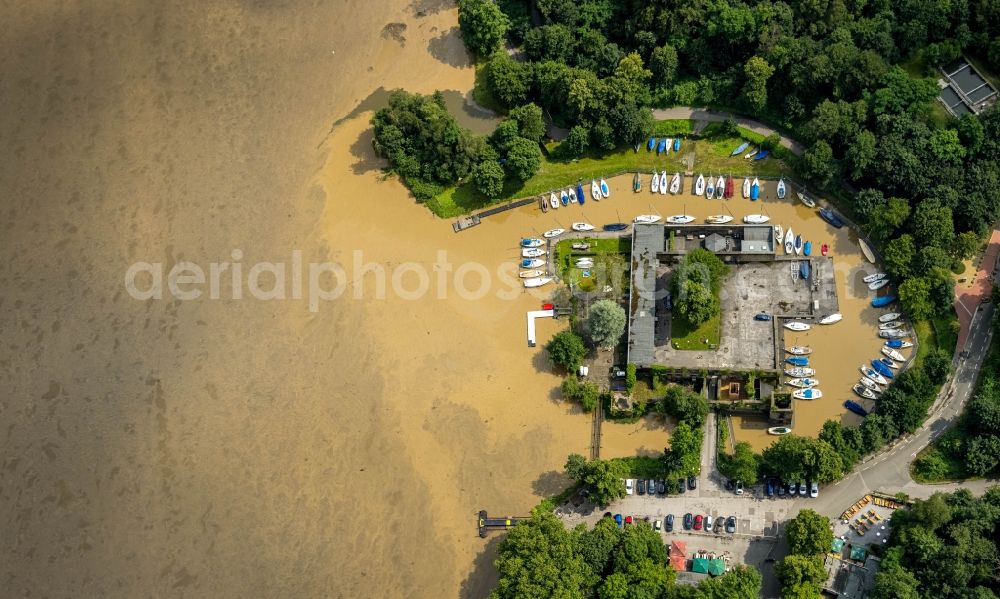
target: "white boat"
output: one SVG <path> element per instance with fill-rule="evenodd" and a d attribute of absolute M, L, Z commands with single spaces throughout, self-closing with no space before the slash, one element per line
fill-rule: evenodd
<path fill-rule="evenodd" d="M 886 273 L 880 272 L 876 272 L 863 277 L 863 282 L 870 283 L 883 279 L 887 277 Z"/>
<path fill-rule="evenodd" d="M 819 321 L 820 324 L 827 325 L 836 323 L 842 321 L 843 317 L 841 313 L 835 313 L 822 317 Z"/>
<path fill-rule="evenodd" d="M 805 377 L 809 377 L 815 374 L 815 370 L 813 368 L 805 367 L 794 367 L 785 369 L 784 372 L 787 376 L 798 378 Z"/>
<path fill-rule="evenodd" d="M 599 201 L 602 197 L 601 190 L 596 180 L 592 179 L 591 192 L 592 198 Z"/>
<path fill-rule="evenodd" d="M 745 199 L 748 199 L 750 196 L 751 187 L 751 183 L 748 177 L 745 177 L 744 181 L 742 185 L 742 194 Z"/>
<path fill-rule="evenodd" d="M 569 197 L 570 203 L 577 203 L 577 197 L 574 188 L 570 187 L 567 191 Z"/>
<path fill-rule="evenodd" d="M 758 148 L 753 150 L 745 155 L 744 156 L 745 159 L 749 159 L 754 157 L 760 150 L 759 146 Z"/>
<path fill-rule="evenodd" d="M 868 288 L 873 291 L 878 290 L 885 286 L 889 284 L 889 278 L 883 278 L 872 282 L 868 284 Z"/>
<path fill-rule="evenodd" d="M 635 217 L 634 222 L 639 223 L 651 224 L 661 220 L 661 215 L 643 214 Z"/>
<path fill-rule="evenodd" d="M 885 339 L 889 339 L 904 338 L 909 336 L 906 332 L 900 329 L 890 329 L 886 330 L 879 330 L 877 335 L 881 338 Z"/>
<path fill-rule="evenodd" d="M 887 347 L 883 346 L 881 349 L 881 353 L 892 360 L 899 362 L 905 362 L 905 358 L 899 352 L 894 349 Z"/>
<path fill-rule="evenodd" d="M 784 250 L 786 255 L 794 254 L 794 235 L 793 231 L 791 227 L 789 227 L 785 235 L 784 242 Z"/>
<path fill-rule="evenodd" d="M 604 178 L 600 179 L 600 191 L 603 198 L 608 198 L 610 195 L 610 191 L 609 187 Z"/>
<path fill-rule="evenodd" d="M 660 178 L 658 173 L 654 171 L 651 182 L 650 188 L 652 193 L 659 193 L 660 183 Z"/>
<path fill-rule="evenodd" d="M 807 378 L 795 378 L 790 380 L 785 383 L 791 386 L 801 388 L 809 388 L 814 387 L 819 385 L 819 381 L 817 379 Z"/>
<path fill-rule="evenodd" d="M 557 209 L 560 207 L 560 203 L 558 198 L 554 192 L 553 191 L 550 195 L 550 205 L 553 209 Z"/>
<path fill-rule="evenodd" d="M 706 186 L 705 197 L 708 199 L 713 199 L 715 192 L 715 183 L 713 179 L 709 177 L 706 182 L 707 188 Z"/>
<path fill-rule="evenodd" d="M 718 199 L 724 199 L 726 182 L 724 177 L 720 176 L 716 182 L 716 192 L 715 197 Z"/>
<path fill-rule="evenodd" d="M 547 231 L 543 233 L 543 237 L 550 239 L 558 237 L 565 233 L 565 230 L 561 228 L 556 228 Z"/>
<path fill-rule="evenodd" d="M 803 322 L 797 321 L 790 321 L 783 324 L 783 326 L 787 329 L 798 332 L 810 330 L 811 326 Z"/>
<path fill-rule="evenodd" d="M 812 353 L 812 349 L 807 346 L 793 346 L 785 349 L 786 352 L 793 355 L 808 355 Z"/>
<path fill-rule="evenodd" d="M 882 323 L 896 320 L 903 315 L 899 313 L 892 312 L 879 316 L 878 320 Z"/>
<path fill-rule="evenodd" d="M 576 222 L 571 225 L 571 228 L 575 231 L 581 232 L 585 232 L 594 230 L 594 226 L 588 223 L 582 222 Z"/>
<path fill-rule="evenodd" d="M 703 175 L 699 174 L 698 178 L 696 179 L 694 192 L 696 196 L 702 196 L 705 192 L 705 180 Z"/>
<path fill-rule="evenodd" d="M 678 172 L 673 176 L 669 190 L 671 194 L 676 194 L 680 192 L 682 184 L 682 175 Z"/>
<path fill-rule="evenodd" d="M 798 197 L 801 202 L 809 208 L 815 208 L 816 206 L 815 202 L 810 198 L 801 192 L 796 192 Z"/>
<path fill-rule="evenodd" d="M 743 219 L 744 223 L 749 224 L 763 224 L 769 221 L 770 217 L 766 215 L 762 214 L 752 214 L 744 217 Z"/>
<path fill-rule="evenodd" d="M 573 243 L 571 247 L 575 250 L 585 250 L 589 249 L 590 245 L 587 243 Z"/>
<path fill-rule="evenodd" d="M 768 434 L 779 436 L 788 434 L 792 432 L 792 429 L 788 427 L 777 426 L 775 427 L 769 427 L 767 430 Z"/>
<path fill-rule="evenodd" d="M 584 259 L 576 261 L 575 265 L 578 268 L 588 269 L 594 267 L 594 263 L 593 260 L 587 260 Z"/>
<path fill-rule="evenodd" d="M 540 287 L 549 283 L 553 281 L 553 277 L 538 277 L 536 278 L 524 279 L 524 288 L 531 288 Z"/>
<path fill-rule="evenodd" d="M 876 260 L 874 254 L 871 249 L 868 245 L 863 239 L 859 238 L 858 240 L 860 248 L 862 252 L 865 257 L 870 263 L 874 264 Z"/>
<path fill-rule="evenodd" d="M 786 188 L 785 183 L 783 179 L 779 179 L 776 190 L 777 195 L 779 199 L 784 199 L 786 195 Z"/>
<path fill-rule="evenodd" d="M 689 215 L 685 215 L 673 215 L 666 218 L 667 222 L 671 224 L 686 224 L 691 222 L 695 220 L 695 217 Z"/>
<path fill-rule="evenodd" d="M 667 176 L 665 170 L 661 171 L 660 184 L 660 194 L 665 196 L 668 190 L 667 180 Z"/>
<path fill-rule="evenodd" d="M 546 251 L 538 248 L 524 248 L 521 253 L 523 258 L 537 258 L 542 256 L 546 254 Z"/>
<path fill-rule="evenodd" d="M 540 247 L 546 243 L 542 239 L 534 238 L 523 238 L 520 243 L 521 247 L 526 248 L 535 248 Z"/>
<path fill-rule="evenodd" d="M 872 368 L 863 364 L 862 364 L 860 368 L 861 373 L 867 378 L 880 385 L 886 385 L 887 383 L 886 379 L 880 374 Z"/>
<path fill-rule="evenodd" d="M 889 330 L 900 329 L 904 324 L 900 321 L 892 321 L 888 322 L 880 323 L 878 326 L 880 330 Z"/>
<path fill-rule="evenodd" d="M 774 225 L 774 238 L 776 246 L 781 244 L 783 239 L 783 232 L 784 232 L 783 228 L 780 224 L 778 225 Z"/>
<path fill-rule="evenodd" d="M 855 384 L 853 389 L 858 395 L 864 398 L 872 400 L 876 399 L 875 393 L 871 390 L 865 387 L 860 384 Z"/>
<path fill-rule="evenodd" d="M 898 347 L 898 348 L 902 349 L 909 348 L 913 347 L 913 343 L 908 341 L 900 341 Z M 888 347 L 890 346 L 886 345 L 884 346 Z"/>
<path fill-rule="evenodd" d="M 524 270 L 519 272 L 519 277 L 524 279 L 531 278 L 536 278 L 542 276 L 544 273 L 544 271 L 540 269 L 533 269 L 531 270 Z"/>
<path fill-rule="evenodd" d="M 523 260 L 519 263 L 522 268 L 538 268 L 544 266 L 546 261 L 536 258 L 534 259 Z"/>
<path fill-rule="evenodd" d="M 716 224 L 716 225 L 729 223 L 733 220 L 733 216 L 722 214 L 717 215 L 713 215 L 706 218 L 706 223 L 711 224 Z"/>
<path fill-rule="evenodd" d="M 881 393 L 882 389 L 876 382 L 865 376 L 859 379 L 859 383 L 876 393 Z"/>
<path fill-rule="evenodd" d="M 564 206 L 569 204 L 569 196 L 566 190 L 561 190 L 560 195 L 560 200 Z"/>
<path fill-rule="evenodd" d="M 672 149 L 673 142 L 673 138 L 666 138 L 665 149 L 664 154 L 669 153 Z"/>
<path fill-rule="evenodd" d="M 823 396 L 822 392 L 818 389 L 812 388 L 807 389 L 802 389 L 794 391 L 792 394 L 794 398 L 802 400 L 808 400 L 819 399 Z"/>

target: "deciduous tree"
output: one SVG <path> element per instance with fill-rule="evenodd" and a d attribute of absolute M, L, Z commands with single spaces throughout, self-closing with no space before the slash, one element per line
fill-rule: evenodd
<path fill-rule="evenodd" d="M 461 33 L 466 46 L 479 56 L 487 56 L 499 48 L 502 44 L 510 23 L 508 18 L 500 9 L 496 2 L 492 0 L 459 0 L 459 24 Z"/>
<path fill-rule="evenodd" d="M 562 367 L 569 372 L 575 372 L 578 367 L 581 363 L 586 352 L 583 340 L 580 336 L 570 330 L 565 330 L 554 335 L 547 345 L 546 348 L 551 358 L 555 364 Z"/>
<path fill-rule="evenodd" d="M 625 330 L 626 318 L 625 310 L 616 302 L 609 300 L 599 300 L 590 307 L 588 315 L 588 327 L 592 339 L 597 346 L 608 348 L 612 348 L 620 339 Z"/>

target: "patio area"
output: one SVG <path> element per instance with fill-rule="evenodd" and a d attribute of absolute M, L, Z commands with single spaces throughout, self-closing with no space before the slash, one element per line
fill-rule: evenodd
<path fill-rule="evenodd" d="M 864 562 L 868 552 L 868 546 L 887 543 L 890 532 L 889 521 L 893 512 L 901 507 L 894 500 L 866 495 L 843 514 L 840 520 L 834 524 L 834 541 L 830 552 L 843 559 Z"/>

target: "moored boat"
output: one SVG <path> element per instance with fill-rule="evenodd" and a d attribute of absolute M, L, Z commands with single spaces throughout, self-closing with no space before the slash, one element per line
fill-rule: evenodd
<path fill-rule="evenodd" d="M 704 194 L 705 190 L 705 179 L 703 175 L 699 174 L 698 178 L 696 179 L 694 191 L 696 196 L 700 196 Z"/>
<path fill-rule="evenodd" d="M 819 389 L 813 388 L 806 389 L 800 389 L 793 392 L 792 394 L 794 398 L 802 400 L 809 400 L 818 399 L 822 398 L 823 394 Z"/>
<path fill-rule="evenodd" d="M 851 400 L 846 400 L 844 403 L 844 407 L 850 411 L 863 417 L 867 416 L 868 412 L 859 404 Z"/>
<path fill-rule="evenodd" d="M 672 149 L 673 142 L 673 138 L 666 138 L 666 142 L 664 152 L 667 153 Z"/>
<path fill-rule="evenodd" d="M 536 248 L 541 246 L 545 243 L 543 239 L 533 238 L 523 238 L 520 242 L 520 246 L 524 248 Z"/>
<path fill-rule="evenodd" d="M 667 180 L 667 176 L 665 170 L 661 171 L 660 180 L 660 189 L 659 191 L 661 195 L 665 195 L 668 191 Z"/>
<path fill-rule="evenodd" d="M 754 157 L 760 150 L 760 148 L 757 148 L 746 154 L 744 156 L 745 159 L 750 159 Z"/>
<path fill-rule="evenodd" d="M 806 241 L 803 246 L 803 255 L 806 256 L 810 256 L 811 252 L 812 245 L 810 241 Z"/>
<path fill-rule="evenodd" d="M 783 326 L 787 329 L 798 332 L 810 330 L 811 326 L 809 324 L 799 321 L 790 321 L 783 324 Z"/>
<path fill-rule="evenodd" d="M 556 228 L 547 231 L 543 233 L 543 237 L 550 239 L 558 237 L 564 233 L 565 233 L 565 230 L 561 228 Z"/>
<path fill-rule="evenodd" d="M 749 178 L 745 176 L 742 186 L 742 194 L 745 200 L 750 197 L 751 183 Z"/>
<path fill-rule="evenodd" d="M 583 232 L 590 231 L 594 230 L 594 226 L 588 223 L 582 222 L 576 222 L 571 225 L 571 227 L 574 231 Z"/>
<path fill-rule="evenodd" d="M 903 349 L 913 347 L 913 343 L 902 339 L 890 339 L 885 342 L 884 346 L 895 349 Z"/>
<path fill-rule="evenodd" d="M 590 247 L 589 243 L 573 243 L 571 247 L 575 250 L 584 251 L 590 248 Z"/>
<path fill-rule="evenodd" d="M 794 254 L 794 240 L 795 236 L 791 227 L 789 227 L 785 235 L 784 242 L 784 250 L 786 255 Z"/>
<path fill-rule="evenodd" d="M 876 291 L 889 284 L 889 278 L 884 278 L 872 282 L 868 284 L 868 288 L 873 291 Z"/>
<path fill-rule="evenodd" d="M 794 251 L 796 255 L 801 254 L 802 248 L 802 240 L 800 235 L 796 235 L 794 242 Z"/>
<path fill-rule="evenodd" d="M 817 379 L 809 378 L 796 378 L 785 381 L 788 385 L 799 388 L 809 388 L 814 387 L 819 385 L 819 381 Z"/>
<path fill-rule="evenodd" d="M 879 316 L 878 321 L 883 323 L 893 321 L 899 319 L 902 315 L 901 313 L 891 312 Z"/>
<path fill-rule="evenodd" d="M 594 200 L 598 201 L 602 198 L 602 194 L 599 185 L 595 179 L 592 179 L 591 188 L 591 195 Z"/>
<path fill-rule="evenodd" d="M 553 281 L 553 277 L 539 277 L 535 278 L 524 279 L 524 286 L 527 288 L 531 288 L 540 287 L 549 283 Z"/>
<path fill-rule="evenodd" d="M 761 214 L 753 214 L 744 216 L 743 221 L 748 224 L 763 224 L 769 221 L 771 219 L 767 215 Z"/>
<path fill-rule="evenodd" d="M 651 193 L 658 193 L 660 185 L 660 178 L 658 173 L 654 170 L 653 174 L 650 187 Z"/>
<path fill-rule="evenodd" d="M 576 193 L 578 200 L 581 205 L 585 205 L 585 196 L 582 184 L 578 183 L 576 186 Z"/>
<path fill-rule="evenodd" d="M 904 362 L 906 358 L 896 350 L 892 348 L 883 346 L 880 351 L 887 357 L 894 361 L 899 362 Z"/>
<path fill-rule="evenodd" d="M 891 359 L 887 357 L 883 357 L 878 360 L 891 369 L 898 369 L 899 365 Z"/>
<path fill-rule="evenodd" d="M 866 283 L 871 283 L 883 279 L 887 277 L 886 273 L 882 272 L 874 272 L 876 273 L 869 274 L 863 277 L 862 281 Z"/>
<path fill-rule="evenodd" d="M 659 142 L 657 146 L 656 151 L 658 155 L 664 152 L 666 148 L 666 138 L 662 138 Z"/>
<path fill-rule="evenodd" d="M 906 332 L 900 329 L 891 329 L 887 330 L 882 330 L 878 331 L 878 337 L 885 339 L 895 339 L 904 338 L 909 336 Z"/>
<path fill-rule="evenodd" d="M 726 180 L 724 198 L 732 198 L 734 193 L 734 180 L 732 176 L 729 176 Z"/>
<path fill-rule="evenodd" d="M 520 262 L 520 267 L 525 269 L 529 269 L 538 268 L 545 265 L 545 261 L 537 258 L 531 259 L 522 259 Z"/>
<path fill-rule="evenodd" d="M 828 244 L 824 243 L 823 243 L 821 247 L 821 255 L 823 256 L 827 256 L 828 254 L 829 248 Z"/>
<path fill-rule="evenodd" d="M 610 223 L 602 226 L 602 230 L 608 232 L 622 231 L 628 228 L 628 223 Z"/>
<path fill-rule="evenodd" d="M 785 368 L 784 373 L 788 376 L 797 378 L 806 377 L 810 377 L 815 374 L 814 368 L 804 367 Z"/>
<path fill-rule="evenodd" d="M 897 297 L 892 295 L 885 295 L 887 296 L 875 297 L 871 302 L 872 307 L 882 307 L 890 304 L 896 301 Z"/>
<path fill-rule="evenodd" d="M 877 398 L 874 392 L 860 384 L 855 384 L 852 388 L 855 393 L 864 398 L 873 400 Z"/>
<path fill-rule="evenodd" d="M 675 152 L 679 151 L 681 146 L 681 142 L 680 138 L 675 138 L 674 141 L 673 145 L 673 149 Z"/>
<path fill-rule="evenodd" d="M 864 376 L 859 379 L 859 383 L 875 393 L 881 393 L 882 389 L 876 382 L 869 378 Z"/>
<path fill-rule="evenodd" d="M 790 346 L 792 347 L 785 348 L 785 352 L 794 355 L 808 355 L 812 353 L 812 349 L 808 346 Z"/>
<path fill-rule="evenodd" d="M 792 432 L 792 429 L 788 427 L 777 426 L 775 427 L 769 427 L 767 430 L 768 434 L 779 436 L 788 434 Z"/>
<path fill-rule="evenodd" d="M 809 279 L 811 271 L 810 262 L 808 261 L 801 261 L 799 267 L 799 273 L 801 278 L 805 280 Z"/>
<path fill-rule="evenodd" d="M 681 174 L 677 171 L 672 178 L 669 190 L 671 194 L 676 194 L 680 192 L 682 184 L 682 178 Z M 664 175 L 665 177 L 665 170 Z"/>
<path fill-rule="evenodd" d="M 823 317 L 819 321 L 820 324 L 827 325 L 836 323 L 842 321 L 843 317 L 841 313 L 833 313 Z"/>
<path fill-rule="evenodd" d="M 809 361 L 808 357 L 804 356 L 790 356 L 783 361 L 794 366 L 809 366 Z"/>
<path fill-rule="evenodd" d="M 759 179 L 755 177 L 751 184 L 750 195 L 750 199 L 755 202 L 759 197 L 760 188 Z"/>
<path fill-rule="evenodd" d="M 888 381 L 879 373 L 873 369 L 863 364 L 862 364 L 860 368 L 861 373 L 867 378 L 880 385 L 887 385 Z"/>
<path fill-rule="evenodd" d="M 871 364 L 874 370 L 887 379 L 891 379 L 895 377 L 892 370 L 878 359 L 872 359 Z"/>
<path fill-rule="evenodd" d="M 603 198 L 608 198 L 610 195 L 610 190 L 608 184 L 603 177 L 600 181 L 600 191 Z"/>
<path fill-rule="evenodd" d="M 779 182 L 777 183 L 776 192 L 779 199 L 784 199 L 786 195 L 786 187 L 785 183 L 783 179 L 779 179 Z"/>
<path fill-rule="evenodd" d="M 561 204 L 566 207 L 569 203 L 569 196 L 566 190 L 561 190 L 560 194 L 560 198 Z"/>
<path fill-rule="evenodd" d="M 715 195 L 716 199 L 725 199 L 725 193 L 726 183 L 724 177 L 720 176 L 716 182 L 715 191 Z"/>
<path fill-rule="evenodd" d="M 542 194 L 539 199 L 539 205 L 543 213 L 545 213 L 548 211 L 549 207 L 548 201 L 544 194 Z"/>
<path fill-rule="evenodd" d="M 763 149 L 756 154 L 753 158 L 754 161 L 760 161 L 764 159 L 770 155 L 770 151 L 766 149 Z"/>
<path fill-rule="evenodd" d="M 695 220 L 695 217 L 688 215 L 683 214 L 681 215 L 673 215 L 666 218 L 667 222 L 671 224 L 686 224 L 691 222 Z"/>
<path fill-rule="evenodd" d="M 774 228 L 774 237 L 776 248 L 781 245 L 783 239 L 783 235 L 784 231 L 782 226 L 780 225 L 774 225 L 773 230 Z"/>
<path fill-rule="evenodd" d="M 519 272 L 519 278 L 534 278 L 542 276 L 544 273 L 544 271 L 540 269 L 535 269 L 531 270 L 524 270 Z"/>
<path fill-rule="evenodd" d="M 705 196 L 707 199 L 711 199 L 714 197 L 715 189 L 715 183 L 712 177 L 708 177 L 706 184 L 706 189 Z"/>
<path fill-rule="evenodd" d="M 554 192 L 553 191 L 550 195 L 550 206 L 554 209 L 558 209 L 560 206 L 559 200 Z"/>
<path fill-rule="evenodd" d="M 546 251 L 539 248 L 524 248 L 521 252 L 522 257 L 527 258 L 537 258 L 547 254 Z"/>
<path fill-rule="evenodd" d="M 828 223 L 836 228 L 842 228 L 844 224 L 843 220 L 834 212 L 827 208 L 821 208 L 819 211 L 820 216 Z"/>
<path fill-rule="evenodd" d="M 570 187 L 567 191 L 568 194 L 570 199 L 570 203 L 577 203 L 577 196 L 574 188 Z"/>
<path fill-rule="evenodd" d="M 654 223 L 662 219 L 660 215 L 644 214 L 635 217 L 634 222 L 638 224 L 649 224 Z"/>
<path fill-rule="evenodd" d="M 900 329 L 903 325 L 902 321 L 891 321 L 879 323 L 878 328 L 881 330 L 889 330 Z"/>
<path fill-rule="evenodd" d="M 656 137 L 650 137 L 647 143 L 647 151 L 651 151 L 656 147 L 657 141 L 658 141 Z"/>
<path fill-rule="evenodd" d="M 815 208 L 816 206 L 815 202 L 810 198 L 801 192 L 796 192 L 799 200 L 805 205 L 810 208 Z"/>
<path fill-rule="evenodd" d="M 711 224 L 725 224 L 732 221 L 733 217 L 729 215 L 719 214 L 717 215 L 712 215 L 706 218 L 706 223 Z"/>
<path fill-rule="evenodd" d="M 863 254 L 868 261 L 873 264 L 876 262 L 874 254 L 871 249 L 868 245 L 863 239 L 859 238 L 858 240 L 860 248 Z"/>

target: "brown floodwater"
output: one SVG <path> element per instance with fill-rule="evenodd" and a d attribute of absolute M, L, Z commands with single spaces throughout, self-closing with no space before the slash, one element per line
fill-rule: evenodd
<path fill-rule="evenodd" d="M 0 54 L 2 233 L 0 270 L 3 342 L 0 428 L 3 432 L 0 575 L 10 596 L 190 596 L 479 597 L 491 586 L 493 544 L 475 536 L 475 511 L 520 514 L 566 484 L 560 473 L 567 453 L 589 451 L 591 418 L 558 400 L 558 382 L 540 348 L 564 323 L 539 320 L 539 348 L 527 348 L 524 315 L 546 297 L 503 286 L 497 269 L 514 270 L 518 237 L 570 220 L 571 209 L 545 215 L 527 208 L 505 213 L 462 235 L 415 203 L 395 179 L 382 177 L 366 123 L 381 91 L 399 87 L 422 92 L 444 89 L 463 122 L 485 131 L 489 123 L 465 102 L 474 74 L 457 34 L 452 3 L 434 0 L 314 3 L 66 2 L 43 1 L 4 7 L 0 21 L 8 51 Z M 263 300 L 236 294 L 223 277 L 221 298 L 136 300 L 125 289 L 125 272 L 135 262 L 242 263 L 289 262 L 297 249 L 309 261 L 360 262 L 398 273 L 404 292 L 376 298 L 375 276 L 349 284 L 343 297 L 311 307 L 305 298 Z M 857 368 L 837 356 L 878 349 L 863 295 L 844 300 L 845 322 L 811 334 L 821 378 L 844 383 L 823 386 L 830 397 L 803 408 L 796 429 L 808 433 L 836 414 Z M 494 283 L 482 298 L 450 292 L 440 250 L 452 265 L 478 261 Z M 845 268 L 838 277 L 849 294 L 861 259 L 846 230 L 835 234 L 816 218 L 800 227 L 815 238 L 830 236 Z M 596 224 L 648 211 L 619 178 L 614 199 L 584 208 Z M 445 277 L 446 292 L 403 297 L 422 282 L 409 262 Z M 662 432 L 639 426 L 633 447 L 660 447 Z M 767 204 L 782 220 L 805 219 L 809 213 L 790 204 Z M 700 216 L 713 210 L 692 201 L 687 211 Z M 607 451 L 628 453 L 613 433 Z M 677 199 L 656 200 L 664 215 Z"/>

